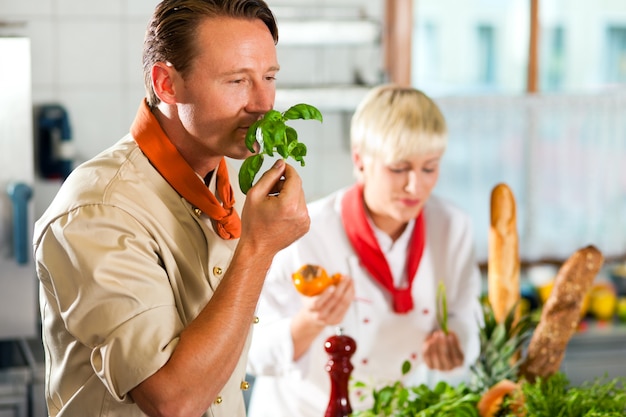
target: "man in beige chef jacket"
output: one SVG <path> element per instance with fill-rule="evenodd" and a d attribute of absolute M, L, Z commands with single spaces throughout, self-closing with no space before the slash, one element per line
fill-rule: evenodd
<path fill-rule="evenodd" d="M 46 364 L 46 399 L 50 416 L 244 416 L 245 364 L 256 304 L 267 271 L 275 253 L 303 235 L 310 226 L 300 179 L 293 168 L 282 161 L 275 162 L 244 197 L 236 184 L 237 175 L 223 157 L 242 159 L 250 155 L 243 141 L 248 127 L 274 106 L 276 75 L 279 69 L 276 53 L 277 29 L 273 15 L 263 0 L 165 0 L 157 6 L 146 33 L 143 61 L 147 98 L 141 104 L 129 134 L 110 148 L 74 170 L 36 226 L 34 245 L 39 282 Z"/>

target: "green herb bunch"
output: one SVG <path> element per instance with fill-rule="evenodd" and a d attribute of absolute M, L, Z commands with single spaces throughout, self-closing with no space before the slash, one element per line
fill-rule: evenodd
<path fill-rule="evenodd" d="M 399 381 L 392 385 L 388 385 L 372 392 L 374 403 L 369 410 L 353 412 L 351 417 L 479 417 L 476 405 L 480 398 L 479 394 L 471 391 L 464 383 L 455 387 L 445 382 L 440 382 L 432 389 L 424 384 L 412 387 L 406 387 Z M 409 373 L 411 367 L 409 361 L 404 361 L 402 368 L 403 374 Z M 354 387 L 363 388 L 365 384 L 357 382 Z"/>
<path fill-rule="evenodd" d="M 523 381 L 521 386 L 524 398 L 524 408 L 527 416 L 542 417 L 621 417 L 626 416 L 626 377 L 619 377 L 610 379 L 606 376 L 585 382 L 579 386 L 571 386 L 567 377 L 563 372 L 558 372 L 545 379 L 538 378 L 534 383 Z M 505 398 L 503 409 L 507 409 L 507 399 Z"/>
<path fill-rule="evenodd" d="M 256 152 L 254 145 L 258 141 L 260 145 L 260 152 L 245 159 L 239 171 L 239 183 L 241 191 L 246 194 L 253 184 L 254 179 L 261 168 L 265 155 L 272 157 L 276 151 L 283 159 L 291 157 L 303 166 L 305 165 L 304 157 L 307 153 L 306 145 L 298 141 L 298 135 L 295 129 L 286 125 L 286 121 L 299 119 L 308 120 L 313 119 L 322 122 L 323 118 L 319 110 L 312 105 L 300 103 L 291 107 L 283 113 L 272 109 L 264 115 L 264 117 L 251 125 L 245 137 L 245 144 L 252 153 Z"/>

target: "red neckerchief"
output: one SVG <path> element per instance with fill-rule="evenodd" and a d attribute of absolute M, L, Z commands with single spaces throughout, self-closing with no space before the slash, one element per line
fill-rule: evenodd
<path fill-rule="evenodd" d="M 223 157 L 216 171 L 216 190 L 222 205 L 173 145 L 144 101 L 140 107 L 131 128 L 131 134 L 139 147 L 157 170 L 180 195 L 212 219 L 217 234 L 223 239 L 235 239 L 240 237 L 241 231 L 241 222 L 238 214 L 234 207 L 235 201 L 232 188 L 229 181 L 228 170 Z"/>
<path fill-rule="evenodd" d="M 393 299 L 393 308 L 396 313 L 407 313 L 413 309 L 413 302 L 411 294 L 412 284 L 421 259 L 425 243 L 425 229 L 423 211 L 417 217 L 410 243 L 407 266 L 408 287 L 399 289 L 394 286 L 392 274 L 386 259 L 380 248 L 371 226 L 368 221 L 363 198 L 363 185 L 357 184 L 349 189 L 343 197 L 341 211 L 343 226 L 350 241 L 361 262 L 373 278 L 389 292 Z"/>

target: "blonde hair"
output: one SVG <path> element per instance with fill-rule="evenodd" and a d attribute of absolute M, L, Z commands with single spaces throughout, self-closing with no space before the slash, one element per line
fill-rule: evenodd
<path fill-rule="evenodd" d="M 447 143 L 447 129 L 444 117 L 437 105 L 423 92 L 414 88 L 390 84 L 386 84 L 374 88 L 367 93 L 358 106 L 352 118 L 350 134 L 352 150 L 356 152 L 363 158 L 374 158 L 381 159 L 386 165 L 403 160 L 411 156 L 433 152 L 445 151 Z"/>

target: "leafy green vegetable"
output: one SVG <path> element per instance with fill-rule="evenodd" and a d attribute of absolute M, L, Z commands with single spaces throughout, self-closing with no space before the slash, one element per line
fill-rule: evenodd
<path fill-rule="evenodd" d="M 558 372 L 548 378 L 544 379 L 539 378 L 533 383 L 525 381 L 521 384 L 525 400 L 525 410 L 528 416 L 539 417 L 614 417 L 626 415 L 626 377 L 620 377 L 609 380 L 606 375 L 602 378 L 596 378 L 592 381 L 587 381 L 579 386 L 571 386 L 567 376 L 561 372 Z M 507 409 L 507 400 L 505 400 L 503 409 Z"/>
<path fill-rule="evenodd" d="M 414 387 L 406 387 L 399 381 L 394 384 L 372 390 L 374 404 L 369 410 L 352 412 L 353 417 L 432 417 L 436 416 L 447 417 L 478 417 L 476 405 L 480 398 L 479 394 L 472 392 L 464 383 L 455 387 L 445 382 L 440 382 L 432 389 L 424 384 Z M 407 360 L 402 363 L 402 374 L 407 375 L 411 369 L 411 363 Z M 353 386 L 361 389 L 367 386 L 361 382 L 356 382 Z"/>
<path fill-rule="evenodd" d="M 245 137 L 245 143 L 250 152 L 255 152 L 254 145 L 257 141 L 261 146 L 260 152 L 247 158 L 242 164 L 239 173 L 239 184 L 241 190 L 245 195 L 252 186 L 255 177 L 258 173 L 263 163 L 264 155 L 273 156 L 275 151 L 284 159 L 291 157 L 303 166 L 305 165 L 304 157 L 307 153 L 306 145 L 298 141 L 298 136 L 296 130 L 286 125 L 286 121 L 299 119 L 308 120 L 313 119 L 322 122 L 323 118 L 319 110 L 313 106 L 301 103 L 291 107 L 283 113 L 273 110 L 266 113 L 264 117 L 251 125 Z"/>
<path fill-rule="evenodd" d="M 402 365 L 402 375 L 405 375 L 410 371 L 411 367 L 411 363 L 407 360 L 405 360 Z"/>
<path fill-rule="evenodd" d="M 529 417 L 626 417 L 626 377 L 609 378 L 605 377 L 586 382 L 579 386 L 571 386 L 565 374 L 559 372 L 543 380 L 539 378 L 533 383 L 524 380 L 521 384 L 524 399 L 523 412 Z M 462 383 L 455 387 L 444 382 L 440 382 L 432 389 L 423 384 L 415 387 L 405 387 L 400 381 L 373 391 L 374 403 L 370 409 L 352 412 L 352 417 L 450 417 L 457 416 L 478 417 L 477 405 L 482 394 L 476 391 L 472 387 Z M 505 396 L 502 407 L 496 415 L 500 417 L 519 417 L 514 411 L 515 399 Z M 365 387 L 361 382 L 360 387 Z"/>
<path fill-rule="evenodd" d="M 438 286 L 437 295 L 436 311 L 437 319 L 439 325 L 444 334 L 448 335 L 448 314 L 445 284 L 441 281 Z"/>
<path fill-rule="evenodd" d="M 378 390 L 373 390 L 374 404 L 370 410 L 353 412 L 352 417 L 457 417 L 478 417 L 476 405 L 480 398 L 478 394 L 472 393 L 465 384 L 454 387 L 444 382 L 440 382 L 432 389 L 424 384 L 414 387 L 406 387 L 397 381 L 394 385 L 386 386 Z"/>
<path fill-rule="evenodd" d="M 517 370 L 521 359 L 511 364 L 512 355 L 526 344 L 535 325 L 530 315 L 524 315 L 516 321 L 515 317 L 516 305 L 511 310 L 502 324 L 497 322 L 490 305 L 486 304 L 483 308 L 485 314 L 481 335 L 481 354 L 472 367 L 472 381 L 453 386 L 441 381 L 432 389 L 423 384 L 415 387 L 404 386 L 400 381 L 372 390 L 373 404 L 368 410 L 353 412 L 352 417 L 478 417 L 477 404 L 488 388 L 505 378 L 517 381 Z M 608 380 L 607 376 L 586 382 L 579 386 L 572 386 L 564 373 L 558 372 L 546 379 L 538 378 L 534 383 L 524 380 L 519 381 L 523 396 L 523 412 L 529 417 L 626 417 L 626 376 Z M 495 415 L 499 417 L 519 417 L 518 398 L 505 396 L 501 408 Z M 402 375 L 409 374 L 412 364 L 406 360 L 402 365 Z M 358 381 L 354 386 L 361 391 L 368 386 Z M 441 318 L 445 316 L 442 307 Z"/>

